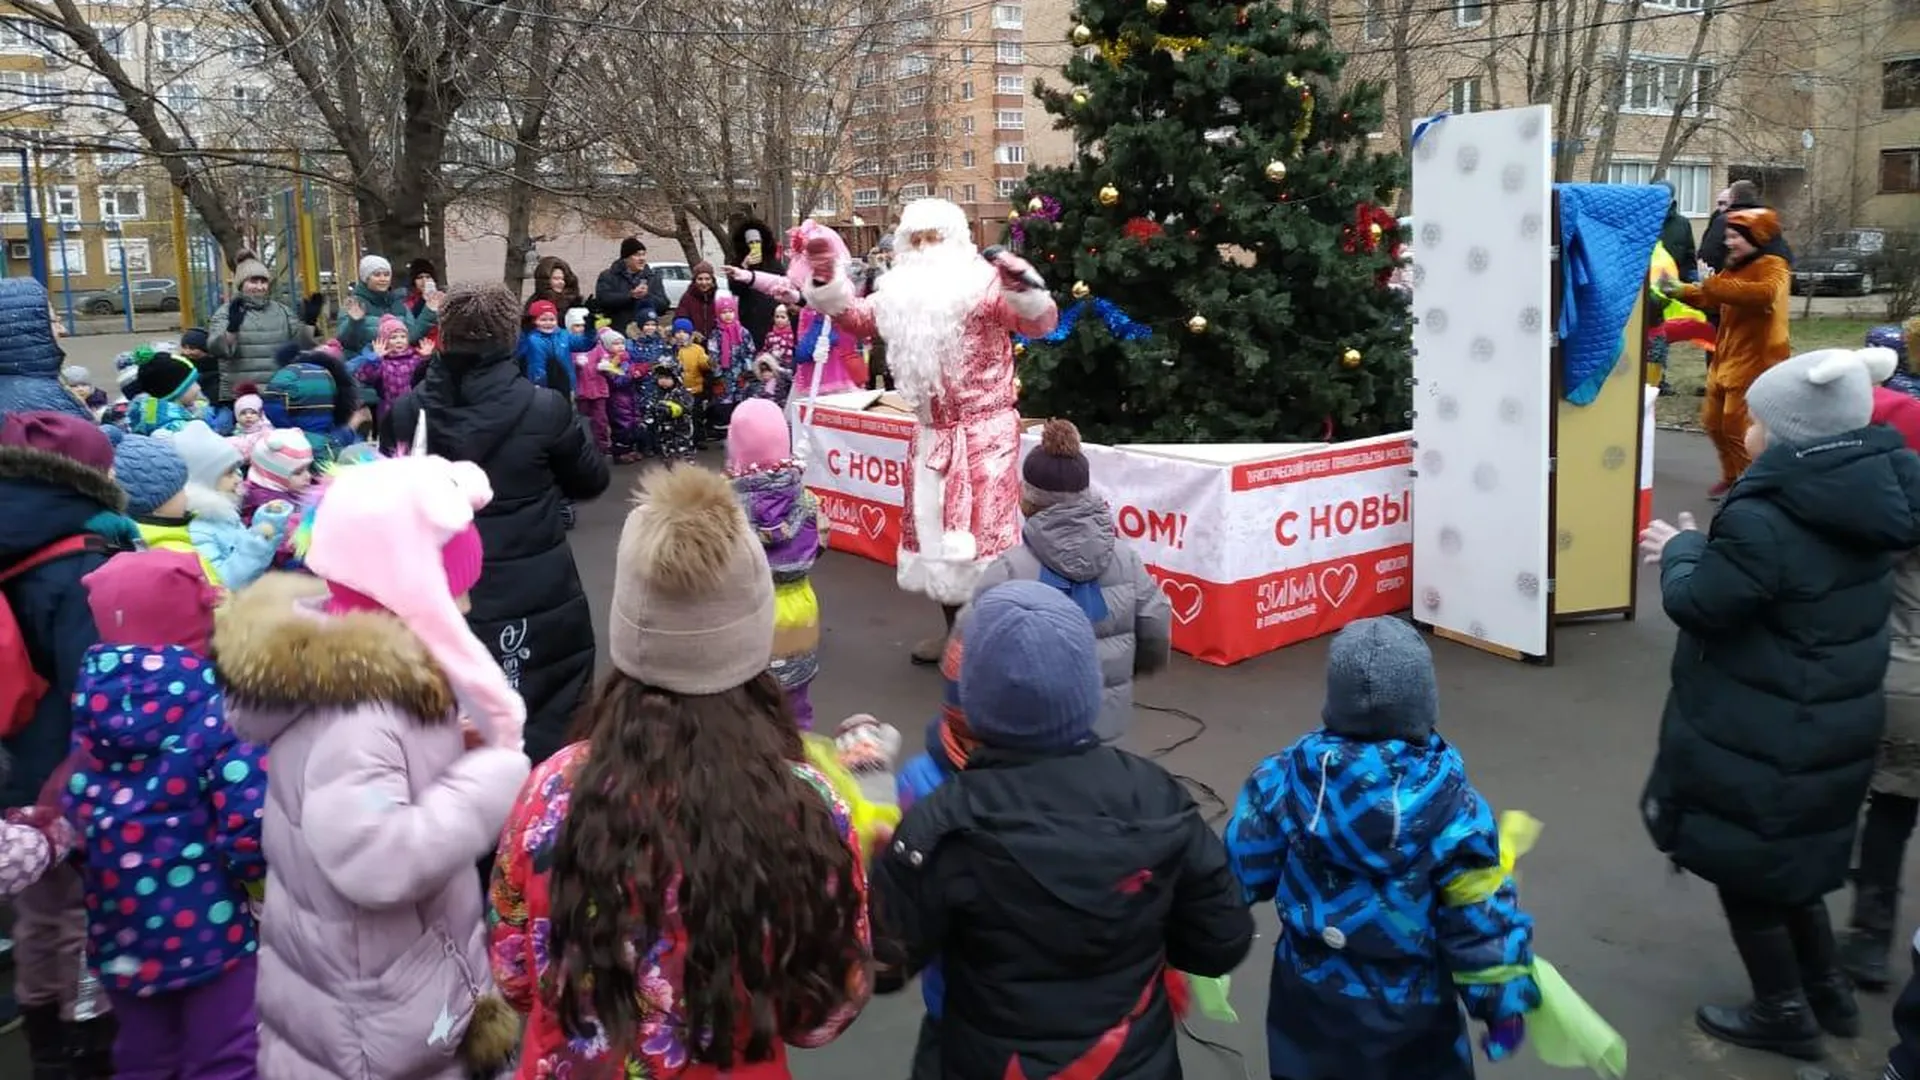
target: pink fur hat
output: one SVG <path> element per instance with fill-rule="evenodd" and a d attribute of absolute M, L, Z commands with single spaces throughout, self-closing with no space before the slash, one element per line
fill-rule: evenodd
<path fill-rule="evenodd" d="M 806 254 L 807 241 L 817 238 L 825 239 L 834 255 L 836 265 L 844 269 L 851 261 L 850 252 L 838 232 L 810 218 L 787 232 L 787 278 L 797 292 L 811 286 L 811 266 Z"/>
<path fill-rule="evenodd" d="M 368 601 L 395 615 L 421 640 L 445 674 L 465 715 L 497 745 L 520 746 L 526 706 L 486 647 L 470 632 L 448 579 L 477 580 L 478 537 L 473 528 L 474 513 L 493 498 L 489 482 L 478 465 L 419 454 L 414 456 L 378 460 L 336 471 L 313 515 L 312 535 L 305 556 L 306 568 L 334 588 L 336 599 L 358 608 Z"/>

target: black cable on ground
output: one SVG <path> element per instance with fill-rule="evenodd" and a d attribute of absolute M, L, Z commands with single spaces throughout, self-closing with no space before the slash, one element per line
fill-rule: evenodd
<path fill-rule="evenodd" d="M 1193 730 L 1172 742 L 1149 753 L 1147 757 L 1151 760 L 1159 760 L 1201 738 L 1208 730 L 1208 724 L 1198 715 L 1179 708 L 1135 702 L 1138 709 L 1179 717 L 1193 725 Z M 1216 825 L 1231 814 L 1232 806 L 1209 785 L 1193 777 L 1173 771 L 1173 777 L 1189 788 L 1200 801 L 1211 804 L 1213 808 L 1205 813 L 1205 820 L 1211 825 Z"/>

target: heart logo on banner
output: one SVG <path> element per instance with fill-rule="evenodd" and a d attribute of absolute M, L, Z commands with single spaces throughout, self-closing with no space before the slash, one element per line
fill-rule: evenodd
<path fill-rule="evenodd" d="M 1199 585 L 1168 580 L 1160 580 L 1159 587 L 1172 606 L 1172 612 L 1177 622 L 1182 625 L 1190 624 L 1198 617 L 1205 601 Z"/>
<path fill-rule="evenodd" d="M 877 507 L 863 504 L 860 508 L 861 521 L 870 537 L 877 540 L 885 530 L 886 520 L 884 511 Z"/>
<path fill-rule="evenodd" d="M 1318 577 L 1320 593 L 1334 608 L 1339 608 L 1354 592 L 1358 582 L 1358 572 L 1355 564 L 1347 563 L 1321 570 Z"/>

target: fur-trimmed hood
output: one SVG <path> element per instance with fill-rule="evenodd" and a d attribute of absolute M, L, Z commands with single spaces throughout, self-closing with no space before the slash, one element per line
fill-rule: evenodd
<path fill-rule="evenodd" d="M 242 524 L 238 505 L 234 499 L 213 488 L 201 484 L 189 483 L 184 489 L 188 513 L 192 518 L 220 524 Z"/>
<path fill-rule="evenodd" d="M 230 715 L 236 731 L 247 741 L 268 744 L 294 722 L 313 709 L 346 709 L 381 701 L 409 712 L 425 724 L 453 720 L 455 699 L 448 680 L 426 647 L 399 619 L 383 612 L 359 612 L 337 616 L 320 611 L 328 590 L 322 581 L 302 575 L 272 572 L 235 595 L 216 615 L 212 650 L 234 708 Z"/>
<path fill-rule="evenodd" d="M 89 468 L 70 458 L 57 454 L 27 447 L 8 446 L 0 448 L 0 481 L 14 480 L 33 481 L 69 489 L 117 513 L 123 513 L 126 506 L 126 494 L 108 474 Z"/>

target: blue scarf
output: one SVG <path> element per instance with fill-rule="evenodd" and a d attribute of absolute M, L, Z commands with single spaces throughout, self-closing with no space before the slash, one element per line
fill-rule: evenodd
<path fill-rule="evenodd" d="M 1097 625 L 1108 617 L 1109 611 L 1103 592 L 1097 581 L 1074 581 L 1041 563 L 1038 581 L 1060 591 L 1087 615 L 1090 621 Z"/>

